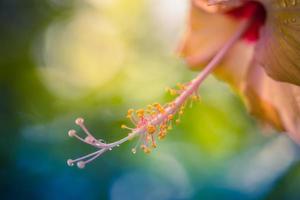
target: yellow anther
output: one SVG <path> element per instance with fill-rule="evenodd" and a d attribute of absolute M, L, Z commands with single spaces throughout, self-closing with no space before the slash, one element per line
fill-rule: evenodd
<path fill-rule="evenodd" d="M 162 106 L 158 103 L 154 103 L 153 106 L 157 108 Z"/>
<path fill-rule="evenodd" d="M 144 114 L 144 110 L 142 109 L 140 109 L 135 112 L 138 114 Z"/>
<path fill-rule="evenodd" d="M 129 109 L 127 112 L 127 116 L 126 117 L 130 119 L 131 118 L 134 111 L 133 109 Z"/>
<path fill-rule="evenodd" d="M 158 111 L 163 114 L 165 113 L 165 109 L 163 108 L 158 108 Z"/>
<path fill-rule="evenodd" d="M 127 112 L 128 115 L 132 114 L 134 111 L 133 109 L 129 109 Z"/>
<path fill-rule="evenodd" d="M 151 152 L 151 151 L 147 146 L 143 144 L 142 146 L 141 144 L 141 149 L 145 152 L 143 153 L 147 153 L 147 154 Z"/>
<path fill-rule="evenodd" d="M 193 95 L 192 98 L 193 101 L 196 101 L 200 100 L 200 97 L 197 95 Z"/>
<path fill-rule="evenodd" d="M 173 120 L 174 116 L 171 114 L 168 115 L 168 120 Z"/>
<path fill-rule="evenodd" d="M 186 86 L 185 85 L 181 83 L 177 83 L 177 87 L 182 90 L 186 89 Z"/>
<path fill-rule="evenodd" d="M 175 121 L 177 125 L 178 124 L 180 123 L 180 119 L 178 119 Z"/>
<path fill-rule="evenodd" d="M 178 92 L 174 89 L 170 89 L 169 91 L 170 95 L 172 95 L 173 96 L 178 94 Z"/>
<path fill-rule="evenodd" d="M 158 137 L 159 136 L 165 136 L 167 134 L 167 130 L 166 129 L 160 130 Z"/>
<path fill-rule="evenodd" d="M 150 124 L 150 125 L 147 126 L 147 131 L 150 135 L 151 134 L 155 133 L 156 129 L 156 127 L 155 126 Z"/>
<path fill-rule="evenodd" d="M 161 124 L 160 126 L 160 130 L 163 130 L 167 128 L 166 124 Z"/>
<path fill-rule="evenodd" d="M 140 118 L 144 116 L 144 112 L 146 112 L 142 109 L 137 110 L 136 112 L 138 116 L 139 118 L 140 116 Z"/>
<path fill-rule="evenodd" d="M 183 110 L 180 110 L 178 114 L 181 115 L 183 115 L 184 111 L 183 113 Z"/>
<path fill-rule="evenodd" d="M 153 110 L 153 106 L 151 105 L 147 105 L 147 109 L 151 110 L 152 108 Z"/>
<path fill-rule="evenodd" d="M 156 143 L 152 143 L 152 147 L 155 148 L 157 147 L 157 144 Z"/>
<path fill-rule="evenodd" d="M 165 113 L 165 109 L 158 103 L 154 103 L 153 106 L 157 109 L 159 113 Z"/>
<path fill-rule="evenodd" d="M 169 125 L 167 129 L 170 130 L 172 130 L 172 125 Z"/>
<path fill-rule="evenodd" d="M 160 134 L 159 136 L 158 134 L 158 139 L 161 140 L 165 138 L 165 135 L 164 134 Z"/>
<path fill-rule="evenodd" d="M 127 129 L 127 126 L 123 124 L 121 126 L 122 129 Z"/>
<path fill-rule="evenodd" d="M 143 150 L 145 152 L 143 153 L 150 154 L 151 152 L 150 148 L 146 148 Z"/>
<path fill-rule="evenodd" d="M 133 130 L 133 128 L 131 128 L 123 124 L 122 126 L 121 124 L 121 128 L 124 129 Z"/>

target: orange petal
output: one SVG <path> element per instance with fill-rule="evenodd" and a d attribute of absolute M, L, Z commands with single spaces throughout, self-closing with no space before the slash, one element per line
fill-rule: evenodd
<path fill-rule="evenodd" d="M 191 6 L 189 19 L 184 39 L 179 48 L 179 52 L 186 60 L 192 69 L 198 69 L 202 67 L 206 62 L 210 60 L 235 31 L 237 26 L 237 22 L 229 17 L 219 14 L 211 14 L 202 10 L 202 9 L 196 6 L 192 1 Z"/>
<path fill-rule="evenodd" d="M 247 85 L 245 92 L 246 96 L 248 99 L 248 105 L 252 113 L 263 120 L 271 124 L 275 127 L 280 130 L 286 130 L 291 138 L 300 144 L 300 87 L 287 83 L 279 82 L 274 80 L 267 75 L 262 67 L 258 65 L 254 65 L 250 68 L 249 75 Z"/>
<path fill-rule="evenodd" d="M 265 68 L 268 75 L 277 80 L 300 85 L 300 3 L 295 0 L 291 1 L 286 1 L 270 1 L 270 3 L 266 3 L 267 13 L 268 13 L 266 25 L 262 30 L 260 39 L 257 45 L 257 50 L 255 56 L 256 60 Z"/>

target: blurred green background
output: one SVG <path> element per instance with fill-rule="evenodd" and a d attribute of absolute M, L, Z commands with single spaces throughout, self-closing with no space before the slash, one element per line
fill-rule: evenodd
<path fill-rule="evenodd" d="M 129 142 L 93 162 L 83 170 L 66 166 L 67 158 L 75 158 L 89 152 L 93 149 L 67 136 L 67 130 L 75 128 L 74 121 L 78 116 L 84 117 L 89 128 L 95 135 L 108 141 L 113 141 L 124 137 L 127 133 L 120 129 L 120 125 L 128 122 L 124 116 L 128 108 L 139 108 L 154 102 L 167 102 L 172 98 L 163 92 L 166 86 L 173 86 L 178 82 L 186 82 L 197 74 L 188 70 L 183 62 L 174 53 L 182 35 L 188 10 L 188 1 L 183 0 L 2 0 L 0 3 L 1 44 L 0 65 L 0 117 L 1 129 L 0 150 L 0 199 L 109 199 L 116 200 L 157 199 L 161 200 L 184 199 L 300 199 L 299 185 L 300 181 L 299 147 L 283 134 L 275 134 L 271 131 L 262 132 L 254 119 L 250 117 L 241 101 L 227 85 L 211 77 L 205 83 L 200 91 L 203 100 L 191 108 L 187 108 L 181 124 L 174 129 L 152 154 L 146 155 L 139 151 L 135 156 L 129 150 L 135 145 L 135 141 Z"/>

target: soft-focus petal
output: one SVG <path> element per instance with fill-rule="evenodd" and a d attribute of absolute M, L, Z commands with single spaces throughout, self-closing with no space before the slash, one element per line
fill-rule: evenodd
<path fill-rule="evenodd" d="M 264 67 L 268 75 L 277 80 L 300 85 L 300 1 L 298 0 L 284 1 L 270 0 L 268 1 L 264 1 L 267 11 L 267 21 L 265 27 L 261 31 L 261 36 L 257 46 L 257 50 L 254 58 Z"/>
<path fill-rule="evenodd" d="M 198 69 L 202 67 L 208 61 L 209 61 L 235 31 L 237 25 L 236 21 L 228 17 L 224 17 L 223 15 L 219 14 L 211 14 L 206 12 L 202 10 L 193 3 L 191 5 L 191 9 L 185 37 L 179 49 L 179 53 L 184 57 L 192 69 Z"/>
<path fill-rule="evenodd" d="M 198 8 L 199 7 L 204 10 L 211 13 L 223 13 L 230 10 L 242 5 L 244 3 L 243 0 L 192 0 L 195 4 Z"/>
<path fill-rule="evenodd" d="M 201 69 L 216 53 L 227 41 L 232 36 L 236 30 L 238 23 L 239 22 L 228 16 L 219 14 L 210 14 L 200 9 L 197 4 L 193 3 L 191 8 L 188 29 L 180 49 L 182 55 L 192 69 Z M 220 65 L 215 69 L 214 73 L 219 78 L 230 83 L 235 89 L 240 89 L 243 85 L 249 65 L 252 60 L 254 47 L 254 43 L 248 43 L 244 40 L 242 40 L 237 42 L 227 54 Z"/>
<path fill-rule="evenodd" d="M 300 143 L 300 88 L 290 83 L 292 83 L 300 85 L 300 35 L 299 18 L 300 12 L 299 8 L 288 6 L 290 2 L 286 4 L 286 10 L 282 9 L 282 5 L 275 7 L 266 6 L 267 12 L 267 21 L 258 41 L 258 44 L 252 43 L 248 43 L 243 40 L 236 43 L 226 56 L 220 65 L 215 69 L 214 73 L 220 78 L 230 83 L 236 89 L 240 92 L 245 94 L 248 106 L 253 114 L 264 122 L 272 125 L 278 129 L 287 131 L 291 138 Z M 201 69 L 222 46 L 235 31 L 238 23 L 226 15 L 216 14 L 211 14 L 214 10 L 203 11 L 205 4 L 202 5 L 203 0 L 194 0 L 192 6 L 190 14 L 189 28 L 184 41 L 181 47 L 181 53 L 192 69 Z M 289 83 L 277 82 L 274 78 L 282 81 L 291 82 Z M 266 5 L 274 0 L 266 1 L 262 2 Z M 273 77 L 268 77 L 267 73 Z"/>
<path fill-rule="evenodd" d="M 270 123 L 279 129 L 286 130 L 292 139 L 299 143 L 300 143 L 300 87 L 287 83 L 279 82 L 274 80 L 267 75 L 262 67 L 258 65 L 254 65 L 250 68 L 249 75 L 247 85 L 245 92 L 251 112 L 260 118 Z"/>
<path fill-rule="evenodd" d="M 220 66 L 218 67 L 214 70 L 214 74 L 219 78 L 231 84 L 235 90 L 236 89 L 241 90 L 244 86 L 246 82 L 245 79 L 247 75 L 248 69 L 253 58 L 254 44 L 249 43 L 246 41 L 242 40 L 238 42 L 237 42 L 227 54 L 226 56 L 223 60 Z"/>

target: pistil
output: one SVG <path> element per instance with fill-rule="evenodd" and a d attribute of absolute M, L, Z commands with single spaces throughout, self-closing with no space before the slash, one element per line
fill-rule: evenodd
<path fill-rule="evenodd" d="M 198 89 L 201 84 L 206 78 L 218 65 L 232 46 L 241 38 L 252 22 L 249 20 L 243 20 L 234 35 L 230 38 L 202 71 L 191 81 L 185 84 L 177 84 L 178 89 L 168 89 L 172 95 L 178 95 L 177 98 L 173 101 L 164 105 L 157 103 L 150 105 L 145 109 L 140 109 L 135 112 L 131 109 L 128 111 L 127 116 L 132 122 L 135 127 L 134 128 L 130 128 L 122 124 L 122 128 L 129 130 L 131 132 L 127 136 L 113 143 L 106 143 L 101 140 L 96 139 L 85 126 L 83 118 L 78 118 L 75 122 L 83 131 L 86 135 L 85 139 L 80 137 L 75 130 L 69 130 L 69 137 L 74 137 L 85 143 L 97 148 L 98 150 L 92 153 L 76 159 L 70 159 L 66 162 L 69 166 L 73 166 L 75 162 L 79 168 L 84 168 L 87 164 L 103 154 L 105 152 L 119 146 L 123 143 L 136 137 L 139 137 L 139 143 L 131 150 L 135 154 L 137 150 L 137 146 L 142 143 L 141 148 L 145 153 L 150 153 L 152 149 L 157 147 L 156 139 L 162 139 L 166 137 L 168 130 L 172 129 L 172 122 L 176 117 L 177 115 L 176 124 L 180 122 L 179 118 L 183 113 L 187 103 L 199 100 Z M 197 56 L 189 58 L 192 63 L 198 63 Z"/>

